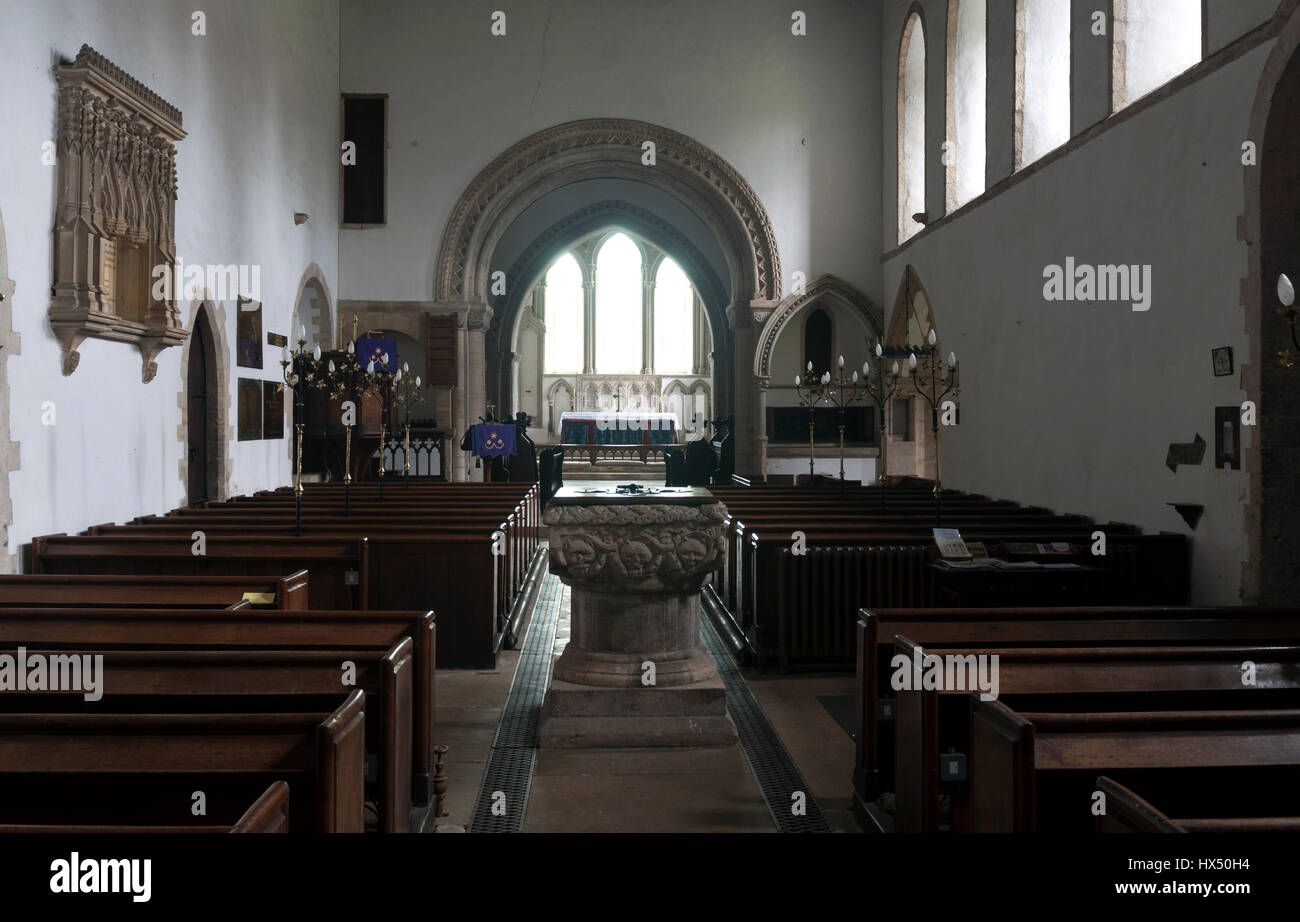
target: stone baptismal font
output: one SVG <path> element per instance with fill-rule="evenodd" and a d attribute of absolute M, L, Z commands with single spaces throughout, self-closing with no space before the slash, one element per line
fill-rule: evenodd
<path fill-rule="evenodd" d="M 561 489 L 548 504 L 543 520 L 549 527 L 549 570 L 571 588 L 571 633 L 568 645 L 557 661 L 541 712 L 540 742 L 543 747 L 711 746 L 732 744 L 737 731 L 726 711 L 724 686 L 700 636 L 700 592 L 708 575 L 722 566 L 726 507 L 705 488 L 660 488 L 632 494 L 570 487 Z"/>

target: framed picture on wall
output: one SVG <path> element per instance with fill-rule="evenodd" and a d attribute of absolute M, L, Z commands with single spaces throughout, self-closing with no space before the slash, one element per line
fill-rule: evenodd
<path fill-rule="evenodd" d="M 263 369 L 262 324 L 262 303 L 253 301 L 240 301 L 237 314 L 237 365 L 241 367 Z"/>
<path fill-rule="evenodd" d="M 1233 374 L 1233 352 L 1231 347 L 1221 347 L 1212 350 L 1212 357 L 1214 376 L 1227 376 Z"/>
<path fill-rule="evenodd" d="M 273 381 L 263 381 L 263 406 L 262 439 L 280 439 L 284 437 L 284 385 Z"/>
<path fill-rule="evenodd" d="M 263 395 L 262 380 L 241 377 L 238 381 L 237 410 L 237 436 L 239 441 L 257 440 L 262 438 Z"/>

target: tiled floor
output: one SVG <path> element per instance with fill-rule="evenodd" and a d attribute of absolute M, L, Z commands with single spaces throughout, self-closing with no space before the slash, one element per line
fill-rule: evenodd
<path fill-rule="evenodd" d="M 525 832 L 773 832 L 776 828 L 742 751 L 734 746 L 684 749 L 542 750 L 538 753 L 524 825 Z M 827 819 L 838 831 L 855 832 L 849 796 L 853 754 L 852 741 L 817 697 L 851 694 L 854 683 L 852 675 L 779 676 L 746 675 L 754 695 L 807 780 Z M 442 831 L 455 831 L 468 825 L 518 657 L 515 651 L 502 651 L 495 670 L 441 670 L 438 675 L 437 740 L 450 748 L 444 763 L 450 784 L 446 804 L 449 815 L 437 821 Z M 570 633 L 566 604 L 558 624 L 554 653 L 561 653 Z"/>

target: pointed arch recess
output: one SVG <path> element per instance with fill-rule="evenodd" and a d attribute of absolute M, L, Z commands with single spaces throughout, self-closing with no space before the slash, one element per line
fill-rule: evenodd
<path fill-rule="evenodd" d="M 205 297 L 192 301 L 189 309 L 187 330 L 194 330 L 200 311 L 205 313 L 211 334 L 210 367 L 215 369 L 215 421 L 208 431 L 209 462 L 208 467 L 209 499 L 223 500 L 229 497 L 233 462 L 231 447 L 235 442 L 235 431 L 230 419 L 231 394 L 229 371 L 232 364 L 227 335 L 227 317 L 224 303 L 208 297 L 205 290 Z M 178 463 L 178 477 L 182 486 L 181 494 L 188 503 L 188 373 L 191 347 L 188 343 L 181 351 L 178 400 L 180 419 L 177 429 L 177 442 L 182 447 Z"/>
<path fill-rule="evenodd" d="M 759 335 L 754 360 L 754 373 L 761 379 L 769 378 L 771 357 L 775 344 L 784 328 L 805 308 L 824 299 L 838 301 L 861 316 L 870 330 L 880 337 L 883 327 L 882 310 L 867 295 L 837 276 L 825 274 L 812 281 L 802 294 L 792 294 L 778 304 L 766 321 Z"/>

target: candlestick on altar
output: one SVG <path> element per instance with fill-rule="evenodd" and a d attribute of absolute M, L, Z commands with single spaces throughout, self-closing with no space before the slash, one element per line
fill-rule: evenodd
<path fill-rule="evenodd" d="M 410 445 L 410 425 L 407 421 L 404 426 L 404 483 L 405 487 L 409 488 L 409 483 L 410 461 L 409 457 Z"/>
<path fill-rule="evenodd" d="M 350 470 L 350 455 L 351 449 L 352 425 L 345 426 L 345 471 L 344 475 L 345 495 L 345 507 L 344 512 L 345 516 L 350 515 L 350 485 L 352 480 Z"/>
<path fill-rule="evenodd" d="M 383 500 L 383 485 L 385 472 L 384 455 L 386 447 L 386 431 L 384 423 L 381 422 L 379 446 L 378 471 L 378 498 L 381 503 Z"/>

